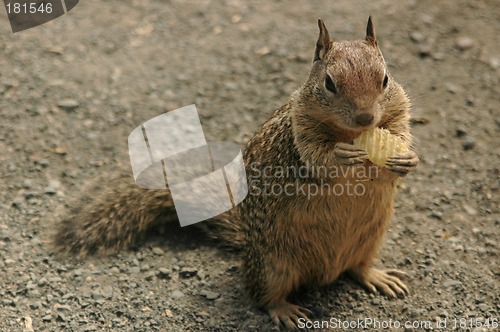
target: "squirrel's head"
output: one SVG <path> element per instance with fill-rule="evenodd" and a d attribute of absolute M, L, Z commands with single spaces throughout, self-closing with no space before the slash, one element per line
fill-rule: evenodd
<path fill-rule="evenodd" d="M 374 27 L 370 16 L 367 26 L 365 39 L 353 41 L 333 41 L 330 36 L 322 20 L 317 20 L 320 32 L 314 55 L 313 64 L 310 76 L 305 86 L 308 91 L 303 94 L 309 96 L 307 103 L 313 102 L 310 116 L 316 117 L 321 121 L 330 121 L 340 128 L 351 131 L 359 131 L 375 126 L 380 121 L 382 114 L 380 103 L 392 84 L 391 79 L 386 67 L 384 59 L 378 47 Z"/>

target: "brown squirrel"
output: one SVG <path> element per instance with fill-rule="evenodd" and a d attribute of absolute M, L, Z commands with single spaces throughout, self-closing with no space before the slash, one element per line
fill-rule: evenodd
<path fill-rule="evenodd" d="M 365 150 L 353 145 L 352 141 L 363 131 L 373 127 L 383 127 L 410 144 L 409 117 L 410 103 L 402 87 L 392 79 L 378 45 L 371 16 L 367 25 L 365 40 L 332 41 L 323 22 L 318 19 L 319 35 L 314 54 L 312 69 L 308 78 L 292 97 L 263 124 L 246 146 L 244 156 L 249 186 L 249 195 L 239 206 L 210 220 L 196 224 L 213 236 L 243 251 L 243 274 L 248 292 L 259 306 L 267 310 L 274 321 L 294 329 L 300 318 L 306 319 L 310 311 L 287 302 L 287 296 L 301 285 L 326 285 L 346 272 L 370 291 L 378 290 L 389 296 L 405 295 L 408 290 L 400 279 L 405 273 L 395 270 L 379 270 L 372 266 L 393 213 L 393 204 L 398 179 L 416 167 L 419 159 L 414 151 L 390 157 L 383 168 L 378 168 L 369 161 Z M 143 232 L 158 223 L 176 221 L 176 213 L 169 190 L 154 191 L 142 189 L 135 185 L 130 175 L 121 175 L 110 185 L 98 184 L 84 196 L 63 221 L 57 232 L 55 243 L 60 250 L 83 256 L 89 254 L 111 252 L 127 247 Z M 347 193 L 348 184 L 362 186 L 362 192 Z M 324 188 L 341 190 L 324 192 Z M 281 187 L 279 194 L 272 191 Z"/>

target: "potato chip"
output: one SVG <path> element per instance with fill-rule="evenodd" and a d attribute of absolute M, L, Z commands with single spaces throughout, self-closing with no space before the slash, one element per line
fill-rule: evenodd
<path fill-rule="evenodd" d="M 409 151 L 408 145 L 399 137 L 392 134 L 386 129 L 380 128 L 372 128 L 363 132 L 362 132 L 360 136 L 353 141 L 354 145 L 363 148 L 367 150 L 369 160 L 378 166 L 384 167 L 385 163 L 389 157 L 399 155 Z"/>

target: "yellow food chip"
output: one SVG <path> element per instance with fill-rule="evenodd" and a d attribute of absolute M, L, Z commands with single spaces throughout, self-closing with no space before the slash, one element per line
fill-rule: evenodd
<path fill-rule="evenodd" d="M 384 167 L 385 163 L 389 157 L 398 155 L 409 151 L 408 146 L 401 138 L 390 133 L 387 129 L 379 128 L 372 128 L 363 132 L 362 132 L 360 136 L 353 141 L 354 145 L 363 148 L 367 150 L 369 160 L 378 166 Z"/>

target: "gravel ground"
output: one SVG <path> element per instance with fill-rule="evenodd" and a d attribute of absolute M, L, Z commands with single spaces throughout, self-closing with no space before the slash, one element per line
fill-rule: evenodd
<path fill-rule="evenodd" d="M 500 11 L 495 0 L 325 1 L 193 1 L 85 0 L 66 15 L 44 25 L 12 35 L 4 10 L 0 26 L 0 153 L 0 331 L 259 331 L 274 330 L 268 315 L 253 306 L 242 288 L 238 255 L 220 250 L 193 229 L 156 229 L 138 247 L 115 256 L 78 261 L 54 254 L 49 241 L 65 204 L 78 197 L 81 187 L 128 164 L 127 136 L 138 124 L 169 110 L 195 103 L 200 113 L 207 140 L 244 143 L 273 110 L 279 107 L 307 76 L 317 36 L 316 18 L 323 17 L 334 39 L 357 39 L 363 37 L 367 15 L 373 14 L 380 44 L 393 75 L 408 91 L 413 103 L 413 131 L 421 161 L 418 170 L 406 178 L 397 200 L 395 217 L 380 256 L 381 264 L 409 272 L 411 293 L 406 299 L 389 299 L 368 294 L 345 276 L 328 287 L 304 290 L 295 295 L 298 303 L 313 310 L 318 319 L 347 322 L 369 318 L 384 324 L 409 323 L 435 329 L 437 321 L 446 322 L 446 330 L 496 330 L 492 324 L 500 318 L 499 210 L 500 48 Z M 479 327 L 479 322 L 490 323 L 489 328 Z"/>

